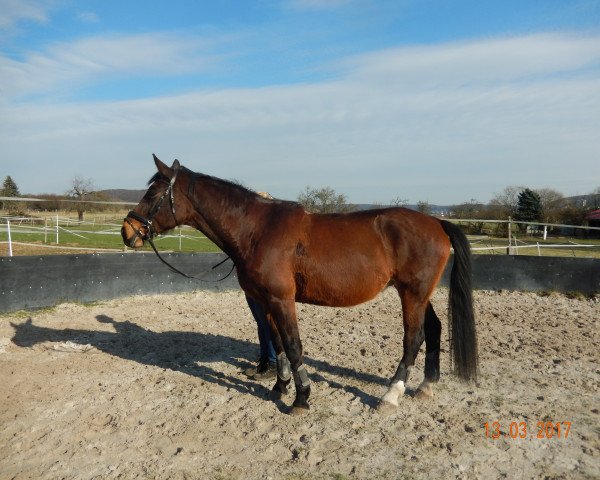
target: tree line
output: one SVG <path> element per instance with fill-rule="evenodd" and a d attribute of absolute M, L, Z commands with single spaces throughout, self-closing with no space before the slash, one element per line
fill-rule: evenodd
<path fill-rule="evenodd" d="M 508 186 L 503 191 L 495 195 L 486 205 L 474 200 L 452 207 L 451 214 L 454 218 L 485 219 L 506 219 L 510 217 L 518 221 L 522 221 L 559 224 L 580 225 L 584 222 L 586 216 L 589 212 L 600 208 L 600 187 L 596 188 L 592 193 L 578 197 L 568 198 L 556 190 L 547 188 L 533 189 L 523 186 Z"/>
<path fill-rule="evenodd" d="M 580 225 L 588 212 L 600 208 L 600 187 L 596 188 L 593 192 L 578 199 L 567 198 L 560 192 L 549 188 L 533 189 L 523 186 L 508 186 L 501 192 L 497 194 L 486 204 L 473 199 L 457 205 L 450 206 L 445 214 L 451 218 L 501 220 L 505 220 L 510 217 L 516 221 Z M 307 186 L 303 192 L 298 196 L 298 201 L 309 211 L 315 213 L 323 213 L 346 212 L 356 208 L 347 202 L 345 195 L 337 193 L 331 187 L 315 188 Z M 427 214 L 433 213 L 432 208 L 427 201 L 418 201 L 414 209 Z M 388 206 L 408 206 L 409 201 L 400 197 L 395 197 L 389 202 Z M 385 206 L 381 204 L 373 204 L 378 207 Z"/>
<path fill-rule="evenodd" d="M 549 188 L 533 189 L 523 186 L 509 186 L 496 195 L 486 204 L 473 199 L 460 204 L 451 206 L 446 214 L 449 218 L 459 218 L 475 220 L 505 220 L 509 217 L 517 221 L 578 225 L 582 224 L 587 213 L 600 207 L 600 187 L 576 201 L 565 197 L 562 193 Z M 95 191 L 91 180 L 75 177 L 71 183 L 71 187 L 65 195 L 41 195 L 36 197 L 49 201 L 36 203 L 35 201 L 28 203 L 31 210 L 53 210 L 64 209 L 73 210 L 78 213 L 79 220 L 83 220 L 83 212 L 105 210 L 111 207 L 77 202 L 90 201 L 111 201 L 106 194 Z M 298 195 L 297 200 L 307 211 L 314 213 L 341 213 L 355 210 L 356 206 L 348 202 L 347 197 L 328 186 L 317 188 L 308 186 Z M 7 176 L 4 180 L 0 193 L 1 197 L 19 197 L 20 193 L 17 185 L 11 177 Z M 16 202 L 4 201 L 2 208 L 12 214 L 17 214 L 24 206 Z M 427 201 L 419 201 L 414 208 L 422 213 L 431 214 L 433 210 Z M 408 206 L 408 200 L 398 196 L 390 200 L 388 206 Z M 61 200 L 70 200 L 75 202 L 67 204 L 61 204 Z M 382 204 L 373 204 L 374 207 L 382 207 Z"/>
<path fill-rule="evenodd" d="M 99 202 L 112 200 L 108 196 L 100 192 L 95 191 L 91 180 L 75 177 L 71 182 L 71 188 L 63 195 L 50 194 L 38 195 L 31 195 L 27 198 L 37 198 L 41 201 L 35 201 L 27 202 L 27 208 L 34 211 L 51 211 L 64 210 L 77 212 L 79 221 L 83 221 L 85 212 L 94 211 L 104 211 L 111 208 L 108 206 L 88 204 L 83 202 L 91 201 L 95 201 Z M 17 198 L 21 196 L 18 186 L 11 176 L 7 176 L 4 180 L 0 192 L 0 197 L 12 197 Z M 6 211 L 11 215 L 25 215 L 25 205 L 21 202 L 5 200 L 0 202 L 0 208 Z M 64 202 L 64 200 L 69 200 L 69 202 Z"/>

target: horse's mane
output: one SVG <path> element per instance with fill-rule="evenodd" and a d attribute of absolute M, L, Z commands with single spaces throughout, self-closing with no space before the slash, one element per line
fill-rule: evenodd
<path fill-rule="evenodd" d="M 227 180 L 217 177 L 201 173 L 195 172 L 187 168 L 188 167 L 180 167 L 180 172 L 184 173 L 194 179 L 199 179 L 201 178 L 230 188 L 236 191 L 245 197 L 253 198 L 257 198 L 262 201 L 275 202 L 283 204 L 287 204 L 301 206 L 297 202 L 286 200 L 276 199 L 278 198 L 267 199 L 256 192 L 246 187 L 236 180 Z M 149 180 L 147 184 L 150 185 L 156 181 L 162 181 L 167 183 L 171 180 L 160 172 L 156 172 Z"/>

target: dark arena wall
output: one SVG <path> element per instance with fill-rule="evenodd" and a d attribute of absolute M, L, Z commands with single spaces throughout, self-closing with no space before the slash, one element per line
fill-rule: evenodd
<path fill-rule="evenodd" d="M 204 280 L 189 279 L 171 271 L 152 253 L 125 253 L 119 254 L 65 255 L 42 256 L 0 257 L 0 312 L 7 312 L 53 306 L 62 302 L 90 302 L 132 295 L 171 293 L 201 290 L 228 290 L 240 288 L 234 271 L 226 278 L 232 267 L 230 259 L 213 270 L 212 268 L 227 257 L 221 253 L 181 254 L 164 254 L 165 259 L 175 267 L 193 276 L 198 276 Z M 576 292 L 591 294 L 600 292 L 600 259 L 501 255 L 474 255 L 473 260 L 473 285 L 475 289 L 490 290 L 501 290 Z M 446 286 L 451 260 L 441 283 Z"/>

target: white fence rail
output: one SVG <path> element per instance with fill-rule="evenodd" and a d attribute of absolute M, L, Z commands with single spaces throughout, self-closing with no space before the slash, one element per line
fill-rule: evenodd
<path fill-rule="evenodd" d="M 6 240 L 0 240 L 0 244 L 8 244 L 8 256 L 13 256 L 13 245 L 49 248 L 57 248 L 73 251 L 124 251 L 127 247 L 105 248 L 107 247 L 61 245 L 61 239 L 67 234 L 92 242 L 92 237 L 103 236 L 120 237 L 121 223 L 107 223 L 105 215 L 102 222 L 97 221 L 97 217 L 90 221 L 81 222 L 75 219 L 57 216 L 41 218 L 27 217 L 0 217 L 0 237 L 6 234 Z M 600 242 L 589 244 L 569 240 L 564 243 L 546 243 L 548 229 L 564 228 L 600 231 L 598 227 L 581 226 L 532 222 L 517 222 L 510 220 L 448 219 L 455 223 L 480 224 L 484 223 L 507 224 L 508 230 L 508 237 L 504 245 L 490 244 L 497 239 L 483 235 L 469 236 L 473 252 L 482 252 L 517 255 L 521 253 L 542 255 L 543 249 L 565 249 L 570 251 L 573 257 L 578 252 L 600 251 Z M 543 228 L 543 242 L 523 242 L 514 233 L 516 224 L 523 224 Z M 157 239 L 160 245 L 166 239 L 178 238 L 178 250 L 182 251 L 184 242 L 196 242 L 206 239 L 206 236 L 190 235 L 184 232 L 196 231 L 186 226 Z M 23 241 L 22 235 L 35 236 L 35 241 Z"/>
<path fill-rule="evenodd" d="M 21 217 L 0 217 L 0 239 L 5 233 L 6 241 L 0 240 L 0 244 L 8 244 L 8 256 L 13 256 L 13 245 L 18 246 L 75 251 L 122 252 L 128 250 L 124 245 L 117 248 L 106 248 L 93 245 L 93 237 L 104 236 L 111 236 L 120 238 L 122 224 L 112 223 L 99 223 L 95 221 L 82 222 L 66 217 L 55 216 L 43 218 Z M 178 248 L 180 252 L 183 247 L 183 242 L 198 242 L 208 238 L 202 235 L 191 235 L 185 234 L 185 230 L 196 231 L 188 227 L 180 227 L 168 234 L 160 236 L 155 240 L 157 244 L 163 243 L 167 239 L 178 239 Z M 89 241 L 92 245 L 86 246 L 61 245 L 67 235 Z M 23 235 L 34 236 L 36 241 L 20 241 L 14 239 Z"/>

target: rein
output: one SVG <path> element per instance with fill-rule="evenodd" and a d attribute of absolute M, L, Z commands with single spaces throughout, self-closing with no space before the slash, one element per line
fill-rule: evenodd
<path fill-rule="evenodd" d="M 160 209 L 165 198 L 169 196 L 173 218 L 177 223 L 175 208 L 173 189 L 179 170 L 177 166 L 166 190 L 157 201 L 150 211 L 147 217 L 145 217 L 132 210 L 130 210 L 124 220 L 131 226 L 135 234 L 129 241 L 129 245 L 133 248 L 135 241 L 139 238 L 148 241 L 159 260 L 164 264 L 172 271 L 190 279 L 207 282 L 220 282 L 229 277 L 235 268 L 235 264 L 233 264 L 231 269 L 224 277 L 217 280 L 208 280 L 195 276 L 184 273 L 166 261 L 160 254 L 153 240 L 157 233 L 153 225 L 153 219 Z M 139 222 L 148 229 L 146 233 L 142 233 L 141 228 L 136 228 L 130 220 L 131 218 Z M 210 269 L 213 270 L 231 258 L 228 255 L 224 260 L 215 265 Z M 206 270 L 202 275 L 209 273 Z"/>
<path fill-rule="evenodd" d="M 205 282 L 212 282 L 217 283 L 222 281 L 229 277 L 235 268 L 235 264 L 233 264 L 229 272 L 224 277 L 217 280 L 208 280 L 195 276 L 187 274 L 181 271 L 169 263 L 161 256 L 154 243 L 153 239 L 150 237 L 147 239 L 156 255 L 161 262 L 167 266 L 170 270 L 183 276 L 187 278 Z M 228 255 L 224 260 L 211 267 L 211 271 L 215 269 L 231 258 Z M 210 271 L 202 272 L 202 276 L 203 275 Z"/>

